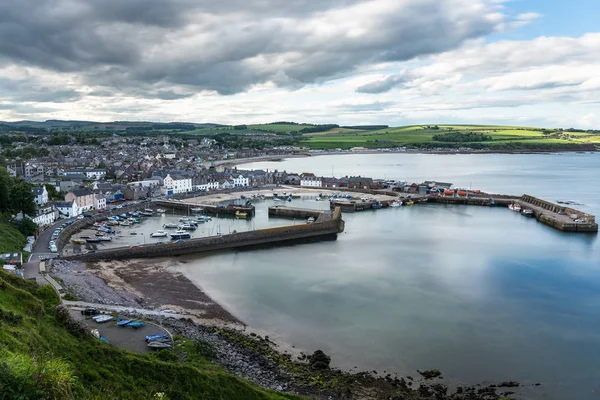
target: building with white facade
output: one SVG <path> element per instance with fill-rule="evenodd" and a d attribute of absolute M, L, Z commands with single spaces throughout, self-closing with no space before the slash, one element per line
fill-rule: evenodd
<path fill-rule="evenodd" d="M 303 175 L 300 180 L 300 186 L 309 187 L 322 187 L 322 182 L 321 178 L 319 178 L 313 175 L 314 176 L 307 176 Z"/>
<path fill-rule="evenodd" d="M 164 191 L 169 194 L 186 193 L 192 191 L 192 179 L 181 176 L 168 174 L 163 181 Z"/>
<path fill-rule="evenodd" d="M 40 186 L 42 187 L 37 187 L 32 189 L 32 191 L 35 197 L 34 198 L 35 203 L 39 206 L 43 206 L 47 204 L 48 202 L 48 194 L 47 190 L 45 186 Z"/>
<path fill-rule="evenodd" d="M 94 208 L 97 209 L 95 210 L 106 209 L 106 197 L 102 194 L 95 194 L 94 197 Z"/>
<path fill-rule="evenodd" d="M 50 225 L 56 221 L 57 216 L 57 212 L 51 206 L 47 207 L 39 208 L 36 216 L 31 220 L 34 222 L 40 227 L 45 227 Z"/>
<path fill-rule="evenodd" d="M 249 178 L 245 177 L 241 174 L 236 177 L 232 177 L 234 178 L 232 180 L 235 187 L 245 187 L 249 186 Z"/>
<path fill-rule="evenodd" d="M 71 218 L 76 216 L 80 214 L 79 209 L 75 201 L 66 201 L 62 202 L 54 202 L 53 205 L 55 209 L 59 212 L 59 215 L 65 218 Z"/>
<path fill-rule="evenodd" d="M 65 171 L 65 176 L 74 176 L 85 175 L 89 179 L 99 180 L 106 176 L 106 169 L 93 169 L 78 168 Z"/>

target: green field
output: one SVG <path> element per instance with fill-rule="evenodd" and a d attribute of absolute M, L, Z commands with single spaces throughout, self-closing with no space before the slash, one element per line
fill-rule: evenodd
<path fill-rule="evenodd" d="M 442 148 L 453 148 L 466 147 L 478 149 L 505 149 L 509 150 L 524 149 L 577 149 L 583 145 L 590 145 L 600 147 L 600 135 L 581 132 L 562 132 L 550 129 L 525 127 L 500 126 L 462 125 L 450 125 L 428 126 L 420 125 L 389 128 L 373 131 L 364 131 L 339 128 L 324 132 L 304 135 L 304 140 L 300 143 L 312 149 L 349 149 L 353 147 L 378 148 L 391 147 Z M 434 135 L 446 135 L 455 133 L 466 134 L 472 133 L 484 135 L 490 139 L 480 142 L 474 141 L 462 142 L 434 141 Z"/>
<path fill-rule="evenodd" d="M 288 124 L 257 124 L 255 125 L 247 125 L 248 129 L 253 130 L 263 131 L 267 131 L 275 133 L 288 133 L 297 132 L 305 128 L 312 126 L 312 125 Z"/>

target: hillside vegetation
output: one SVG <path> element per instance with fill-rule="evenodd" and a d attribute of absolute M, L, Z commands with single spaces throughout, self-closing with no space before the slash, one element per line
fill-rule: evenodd
<path fill-rule="evenodd" d="M 84 332 L 79 324 L 70 319 L 68 312 L 58 306 L 59 300 L 51 286 L 41 286 L 0 272 L 0 399 L 141 399 L 237 399 L 241 400 L 264 399 L 291 399 L 297 397 L 264 390 L 246 381 L 224 372 L 195 351 L 195 346 L 186 346 L 185 350 L 163 351 L 152 354 L 140 354 L 123 351 L 101 342 Z"/>
<path fill-rule="evenodd" d="M 19 251 L 24 247 L 26 243 L 26 239 L 24 235 L 11 223 L 0 220 L 0 253 L 6 253 L 15 251 Z"/>

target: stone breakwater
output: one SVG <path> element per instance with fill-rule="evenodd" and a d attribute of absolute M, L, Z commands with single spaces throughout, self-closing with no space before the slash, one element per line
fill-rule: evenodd
<path fill-rule="evenodd" d="M 84 254 L 68 256 L 62 259 L 73 260 L 89 261 L 157 257 L 170 257 L 182 255 L 237 248 L 265 245 L 272 245 L 294 241 L 325 239 L 338 236 L 336 234 L 344 230 L 344 222 L 341 218 L 341 210 L 337 209 L 331 213 L 330 218 L 320 218 L 320 222 L 309 224 L 302 224 L 244 232 L 188 240 L 178 243 L 174 242 L 160 245 L 146 245 L 111 249 Z M 71 226 L 73 233 L 79 228 Z"/>

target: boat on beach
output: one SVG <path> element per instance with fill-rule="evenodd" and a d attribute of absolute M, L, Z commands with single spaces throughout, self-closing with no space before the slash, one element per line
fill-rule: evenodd
<path fill-rule="evenodd" d="M 86 242 L 89 243 L 99 243 L 100 241 L 100 239 L 98 238 L 90 238 L 86 239 Z"/>
<path fill-rule="evenodd" d="M 71 239 L 72 243 L 79 244 L 85 244 L 86 242 L 86 240 L 84 239 Z"/>
<path fill-rule="evenodd" d="M 137 329 L 142 327 L 146 324 L 142 321 L 136 321 L 131 323 L 127 325 L 132 328 Z"/>
<path fill-rule="evenodd" d="M 100 241 L 112 241 L 112 238 L 108 236 L 102 236 L 97 238 Z"/>
<path fill-rule="evenodd" d="M 117 326 L 121 326 L 122 327 L 126 326 L 132 322 L 133 321 L 128 319 L 126 320 L 122 320 L 117 322 Z"/>
<path fill-rule="evenodd" d="M 98 323 L 104 323 L 110 321 L 114 319 L 112 316 L 103 314 L 101 315 L 97 315 L 92 317 L 93 320 Z"/>
<path fill-rule="evenodd" d="M 147 344 L 148 347 L 156 349 L 166 349 L 171 348 L 171 344 L 157 341 L 154 341 Z"/>
<path fill-rule="evenodd" d="M 146 341 L 149 342 L 156 340 L 163 339 L 170 339 L 168 334 L 155 334 L 153 335 L 147 335 L 145 338 Z"/>
<path fill-rule="evenodd" d="M 155 238 L 154 237 L 158 238 L 167 237 L 168 233 L 167 232 L 163 230 L 160 230 L 156 232 L 150 234 L 150 238 L 151 237 Z"/>

